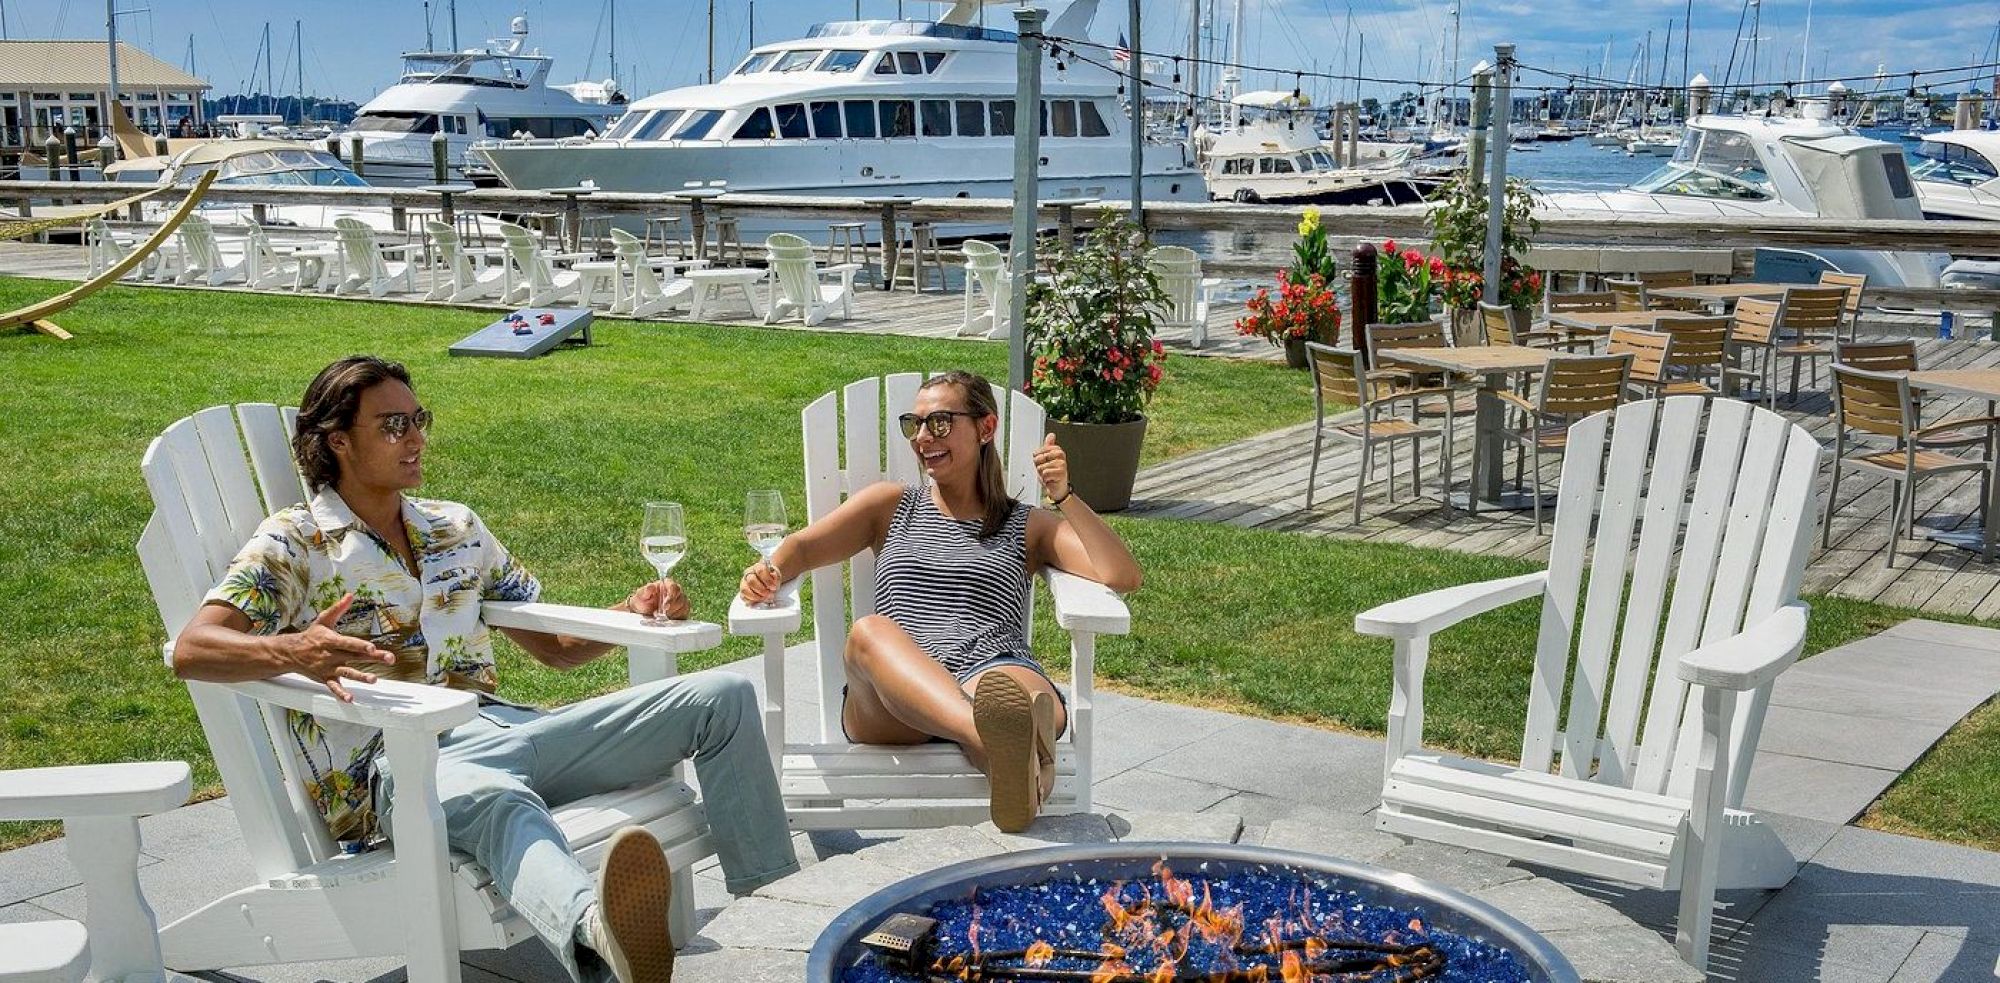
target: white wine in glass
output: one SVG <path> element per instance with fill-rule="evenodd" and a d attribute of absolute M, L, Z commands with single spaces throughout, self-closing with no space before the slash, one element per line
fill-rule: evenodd
<path fill-rule="evenodd" d="M 788 525 L 782 493 L 775 489 L 760 489 L 747 492 L 744 530 L 748 543 L 767 564 L 784 539 Z"/>
<path fill-rule="evenodd" d="M 645 504 L 640 538 L 643 555 L 656 571 L 659 579 L 664 582 L 672 570 L 686 555 L 688 544 L 683 507 L 677 502 L 655 502 Z M 645 623 L 652 625 L 669 625 L 679 623 L 674 619 L 665 617 L 662 612 L 656 611 L 645 616 Z"/>

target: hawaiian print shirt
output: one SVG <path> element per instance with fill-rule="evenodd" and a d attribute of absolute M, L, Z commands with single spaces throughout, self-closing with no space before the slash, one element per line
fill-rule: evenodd
<path fill-rule="evenodd" d="M 334 627 L 343 634 L 366 639 L 397 656 L 392 666 L 369 667 L 382 677 L 492 694 L 497 684 L 490 631 L 479 615 L 481 600 L 532 601 L 540 597 L 539 581 L 517 562 L 468 507 L 455 503 L 404 497 L 401 517 L 420 572 L 414 577 L 387 543 L 358 518 L 330 486 L 317 493 L 308 504 L 290 507 L 266 519 L 206 599 L 226 603 L 244 613 L 260 636 L 299 631 L 350 591 L 356 600 Z M 289 712 L 290 753 L 334 839 L 368 844 L 378 834 L 371 784 L 383 739 L 378 729 Z"/>

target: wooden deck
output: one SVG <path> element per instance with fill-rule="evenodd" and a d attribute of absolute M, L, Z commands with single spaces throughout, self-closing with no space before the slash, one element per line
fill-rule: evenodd
<path fill-rule="evenodd" d="M 1546 560 L 1549 538 L 1536 535 L 1531 513 L 1483 510 L 1475 515 L 1440 503 L 1435 441 L 1425 444 L 1422 498 L 1411 495 L 1407 452 L 1397 459 L 1396 502 L 1390 503 L 1383 471 L 1368 485 L 1361 524 L 1352 524 L 1352 496 L 1359 470 L 1359 444 L 1334 438 L 1324 444 L 1313 509 L 1304 508 L 1313 426 L 1306 424 L 1160 464 L 1140 474 L 1129 516 L 1208 521 L 1287 532 Z M 1828 550 L 1815 549 L 1804 583 L 1805 590 L 1941 613 L 2000 619 L 2000 561 L 1985 563 L 1973 552 L 1921 538 L 1899 542 L 1896 569 L 1884 565 L 1891 499 L 1888 482 L 1852 470 L 1843 477 Z M 1945 476 L 1920 484 L 1917 500 L 1919 532 L 1977 527 L 1977 476 Z M 1920 340 L 1919 360 L 1925 369 L 2000 367 L 2000 345 L 1987 342 Z M 1781 410 L 1831 446 L 1832 426 L 1827 396 L 1816 392 Z M 1946 397 L 1926 402 L 1925 419 L 1984 414 L 1984 402 Z M 1462 489 L 1468 474 L 1472 434 L 1469 412 L 1459 418 L 1453 481 Z M 1552 490 L 1560 464 L 1549 458 L 1542 478 Z"/>
<path fill-rule="evenodd" d="M 939 338 L 958 338 L 964 312 L 963 294 L 958 291 L 913 293 L 906 289 L 882 292 L 866 277 L 858 283 L 852 319 L 830 320 L 807 330 L 796 318 L 772 327 L 840 333 L 879 334 Z M 1165 345 L 1182 353 L 1277 360 L 1283 353 L 1259 338 L 1239 336 L 1232 325 L 1244 309 L 1240 303 L 1216 303 L 1211 310 L 1206 342 L 1199 351 L 1191 347 L 1191 333 L 1184 329 L 1163 329 L 1157 334 Z M 75 281 L 86 279 L 87 259 L 82 247 L 18 242 L 0 242 L 0 275 Z M 704 320 L 705 324 L 762 326 L 761 318 L 750 316 L 738 303 L 724 302 L 724 310 Z M 455 306 L 420 300 L 431 284 L 429 271 L 419 271 L 416 294 L 392 294 L 379 301 L 428 306 Z M 215 290 L 241 293 L 252 292 L 238 284 L 219 287 L 177 286 L 121 280 L 121 285 L 181 290 Z M 468 309 L 511 310 L 497 303 L 457 305 Z M 599 325 L 631 320 L 599 313 Z M 684 316 L 651 319 L 687 323 Z M 291 291 L 263 291 L 288 295 Z M 317 297 L 331 297 L 326 294 L 306 294 Z"/>

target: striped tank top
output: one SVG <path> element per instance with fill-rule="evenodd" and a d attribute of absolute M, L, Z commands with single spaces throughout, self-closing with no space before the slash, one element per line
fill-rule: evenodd
<path fill-rule="evenodd" d="M 1029 598 L 1026 535 L 1030 507 L 1017 500 L 1001 529 L 983 541 L 978 536 L 982 521 L 951 519 L 937 508 L 926 483 L 905 488 L 878 554 L 874 590 L 877 611 L 907 631 L 923 650 L 956 676 L 986 660 L 1005 655 L 1032 659 L 1023 629 Z"/>

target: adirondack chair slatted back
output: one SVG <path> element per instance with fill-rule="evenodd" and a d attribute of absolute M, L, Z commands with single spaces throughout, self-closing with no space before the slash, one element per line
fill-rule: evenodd
<path fill-rule="evenodd" d="M 334 222 L 344 261 L 351 277 L 361 277 L 366 283 L 387 279 L 389 272 L 377 244 L 374 230 L 358 219 L 350 217 L 337 217 Z"/>
<path fill-rule="evenodd" d="M 1634 402 L 1580 421 L 1569 433 L 1522 755 L 1522 768 L 1661 794 L 1690 795 L 1699 735 L 1698 704 L 1671 668 L 1675 660 L 1702 644 L 1725 638 L 1795 599 L 1814 520 L 1813 487 L 1821 449 L 1811 435 L 1775 413 L 1740 402 L 1684 396 Z M 1739 806 L 1757 736 L 1768 686 L 1741 701 L 1728 755 L 1731 766 L 1726 805 Z"/>
<path fill-rule="evenodd" d="M 1182 325 L 1192 319 L 1197 306 L 1201 287 L 1202 271 L 1199 256 L 1190 248 L 1178 246 L 1158 246 L 1148 253 L 1147 261 L 1168 301 L 1167 321 Z"/>
<path fill-rule="evenodd" d="M 173 424 L 151 443 L 142 460 L 142 471 L 155 507 L 138 542 L 138 552 L 168 638 L 177 635 L 199 608 L 207 591 L 218 582 L 232 557 L 268 514 L 306 500 L 306 493 L 291 456 L 289 442 L 297 411 L 268 404 L 211 407 Z M 273 751 L 287 737 L 281 711 L 265 712 L 257 703 L 210 684 L 190 683 L 189 690 L 259 876 L 274 878 L 336 853 L 288 758 Z"/>
<path fill-rule="evenodd" d="M 89 276 L 93 277 L 115 265 L 124 258 L 125 252 L 119 245 L 108 223 L 100 217 L 92 217 L 85 220 L 85 240 L 89 265 L 88 270 Z"/>
<path fill-rule="evenodd" d="M 859 379 L 836 393 L 828 392 L 802 410 L 807 522 L 818 521 L 833 511 L 846 497 L 881 480 L 912 484 L 924 479 L 913 451 L 899 429 L 895 418 L 913 407 L 923 376 L 915 372 Z M 845 680 L 842 656 L 851 622 L 876 612 L 873 587 L 877 560 L 872 549 L 856 554 L 847 564 L 824 567 L 812 573 L 812 617 L 820 687 L 820 742 L 843 742 L 840 693 Z M 1041 407 L 1025 395 L 992 386 L 1001 419 L 996 433 L 1010 494 L 1030 502 L 1036 493 L 1031 451 L 1042 443 L 1046 417 Z M 1024 630 L 1033 623 L 1031 609 Z"/>
<path fill-rule="evenodd" d="M 509 260 L 515 269 L 529 285 L 532 293 L 538 294 L 555 289 L 553 265 L 538 245 L 533 234 L 523 227 L 505 222 L 496 222 L 502 235 Z"/>
<path fill-rule="evenodd" d="M 438 221 L 426 221 L 425 230 L 445 269 L 449 271 L 454 281 L 461 284 L 470 281 L 472 274 L 469 258 L 463 253 L 461 237 L 454 227 Z"/>
<path fill-rule="evenodd" d="M 179 233 L 186 256 L 186 264 L 189 278 L 222 269 L 225 265 L 213 227 L 207 220 L 198 215 L 189 214 L 180 226 Z"/>
<path fill-rule="evenodd" d="M 814 249 L 810 242 L 799 236 L 787 233 L 778 233 L 767 237 L 766 244 L 769 260 L 775 278 L 785 299 L 794 304 L 806 307 L 819 303 L 818 278 L 816 274 Z"/>
<path fill-rule="evenodd" d="M 653 301 L 664 297 L 664 285 L 659 275 L 648 261 L 645 252 L 645 242 L 629 232 L 614 227 L 610 231 L 610 237 L 613 244 L 614 260 L 621 266 L 620 276 L 630 276 L 637 299 L 644 301 Z"/>

